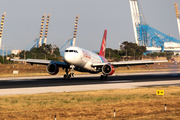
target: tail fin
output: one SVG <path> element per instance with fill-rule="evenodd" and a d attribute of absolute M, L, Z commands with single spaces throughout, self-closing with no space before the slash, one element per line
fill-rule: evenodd
<path fill-rule="evenodd" d="M 103 37 L 101 47 L 99 54 L 101 56 L 105 57 L 105 53 L 106 45 L 106 40 L 107 30 L 105 28 Z"/>

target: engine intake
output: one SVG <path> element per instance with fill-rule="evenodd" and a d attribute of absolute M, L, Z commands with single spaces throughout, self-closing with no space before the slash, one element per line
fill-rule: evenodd
<path fill-rule="evenodd" d="M 56 75 L 59 71 L 59 67 L 55 64 L 50 63 L 50 64 L 47 65 L 46 69 L 48 73 L 52 75 Z"/>
<path fill-rule="evenodd" d="M 107 65 L 102 66 L 102 73 L 106 75 L 112 75 L 115 71 L 114 66 L 110 64 L 105 64 Z"/>

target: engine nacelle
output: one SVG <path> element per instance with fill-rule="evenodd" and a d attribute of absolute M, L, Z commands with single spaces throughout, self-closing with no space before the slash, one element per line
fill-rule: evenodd
<path fill-rule="evenodd" d="M 47 65 L 46 69 L 48 73 L 52 75 L 56 75 L 59 71 L 59 67 L 55 64 L 50 63 L 50 64 Z"/>
<path fill-rule="evenodd" d="M 110 64 L 105 64 L 107 65 L 103 65 L 102 68 L 102 73 L 106 75 L 112 75 L 115 71 L 114 66 Z"/>

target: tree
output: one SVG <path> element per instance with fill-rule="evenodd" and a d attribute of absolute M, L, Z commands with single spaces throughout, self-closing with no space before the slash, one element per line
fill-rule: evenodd
<path fill-rule="evenodd" d="M 139 46 L 135 43 L 130 42 L 126 41 L 124 41 L 120 46 L 121 49 L 120 54 L 121 55 L 125 56 L 126 54 L 126 50 L 127 52 L 127 56 L 135 56 L 133 57 L 138 56 L 142 56 L 143 53 L 146 52 L 146 47 L 144 46 Z"/>
<path fill-rule="evenodd" d="M 60 56 L 60 52 L 58 47 L 56 48 L 54 48 L 53 54 L 58 55 L 56 56 Z"/>
<path fill-rule="evenodd" d="M 33 58 L 40 59 L 45 59 L 45 58 L 49 60 L 56 60 L 56 61 L 58 60 L 60 56 L 60 52 L 58 47 L 54 47 L 54 49 L 51 44 L 41 44 L 43 45 L 39 47 L 35 47 L 30 50 L 31 51 L 27 51 L 23 50 L 20 54 L 19 53 L 20 59 L 24 59 L 25 56 L 25 60 L 27 58 L 35 59 Z"/>

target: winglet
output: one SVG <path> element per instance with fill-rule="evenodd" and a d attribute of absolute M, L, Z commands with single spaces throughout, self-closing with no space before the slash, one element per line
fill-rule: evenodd
<path fill-rule="evenodd" d="M 103 37 L 101 47 L 99 54 L 101 56 L 105 57 L 105 52 L 106 46 L 106 42 L 107 30 L 105 28 Z"/>

